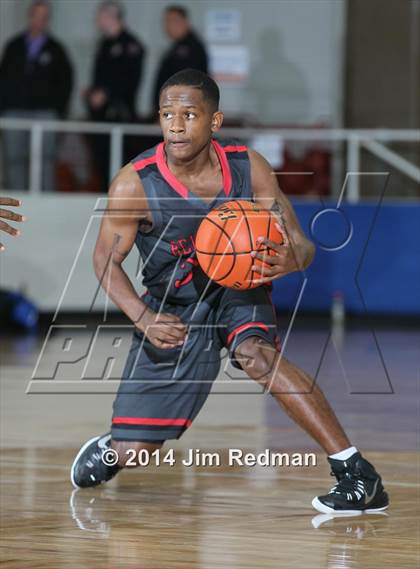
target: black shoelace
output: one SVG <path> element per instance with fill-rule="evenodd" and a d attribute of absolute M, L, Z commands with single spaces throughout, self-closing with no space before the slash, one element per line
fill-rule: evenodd
<path fill-rule="evenodd" d="M 346 472 L 342 475 L 338 475 L 331 470 L 331 476 L 335 476 L 337 478 L 337 482 L 328 494 L 337 494 L 345 497 L 347 501 L 356 502 L 362 499 L 366 492 L 364 481 L 360 477 L 360 472 Z"/>

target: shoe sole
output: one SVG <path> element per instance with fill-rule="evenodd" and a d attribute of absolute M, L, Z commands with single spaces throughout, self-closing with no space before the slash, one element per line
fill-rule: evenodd
<path fill-rule="evenodd" d="M 81 447 L 72 464 L 71 470 L 70 473 L 70 479 L 72 484 L 74 488 L 79 489 L 84 488 L 78 485 L 77 485 L 74 479 L 74 473 L 76 464 L 82 454 L 90 444 L 100 439 L 102 435 L 101 435 L 94 437 L 89 440 Z"/>
<path fill-rule="evenodd" d="M 312 506 L 318 511 L 325 514 L 344 515 L 348 516 L 351 515 L 360 515 L 364 513 L 373 513 L 383 511 L 387 509 L 390 506 L 388 505 L 378 508 L 369 508 L 361 510 L 335 510 L 327 506 L 318 500 L 318 498 L 314 498 L 312 501 Z"/>
<path fill-rule="evenodd" d="M 311 524 L 314 529 L 320 529 L 324 524 L 333 520 L 341 519 L 349 517 L 362 517 L 366 512 L 359 512 L 355 515 L 353 511 L 351 514 L 322 514 L 320 513 L 313 517 L 311 521 Z M 369 514 L 373 516 L 375 515 L 379 517 L 389 517 L 389 513 L 377 511 L 375 512 L 368 512 Z"/>

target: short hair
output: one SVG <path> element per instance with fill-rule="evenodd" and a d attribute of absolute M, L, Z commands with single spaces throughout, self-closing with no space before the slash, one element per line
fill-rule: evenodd
<path fill-rule="evenodd" d="M 166 13 L 170 12 L 174 12 L 186 19 L 189 19 L 189 14 L 188 10 L 184 7 L 180 5 L 170 5 L 165 8 Z"/>
<path fill-rule="evenodd" d="M 108 11 L 116 18 L 120 21 L 124 21 L 124 10 L 122 5 L 118 1 L 114 0 L 103 0 L 99 6 L 98 11 L 104 10 Z"/>
<path fill-rule="evenodd" d="M 51 14 L 51 5 L 49 1 L 47 0 L 33 0 L 29 6 L 29 12 L 30 12 L 34 11 L 32 10 L 38 7 L 46 7 Z"/>
<path fill-rule="evenodd" d="M 180 71 L 171 76 L 162 86 L 159 92 L 159 97 L 165 89 L 174 86 L 190 86 L 201 91 L 205 100 L 209 101 L 216 110 L 219 108 L 220 94 L 219 88 L 217 84 L 210 76 L 203 72 L 195 69 L 188 68 Z"/>

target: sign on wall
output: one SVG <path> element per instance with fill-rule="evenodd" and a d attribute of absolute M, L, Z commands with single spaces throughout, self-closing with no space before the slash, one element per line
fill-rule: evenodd
<path fill-rule="evenodd" d="M 248 47 L 240 45 L 212 45 L 209 49 L 209 62 L 210 72 L 216 81 L 234 83 L 242 83 L 248 78 L 250 65 L 250 56 Z"/>
<path fill-rule="evenodd" d="M 241 29 L 241 14 L 239 10 L 233 9 L 212 9 L 207 11 L 206 16 L 206 36 L 208 41 L 237 41 L 240 39 Z"/>

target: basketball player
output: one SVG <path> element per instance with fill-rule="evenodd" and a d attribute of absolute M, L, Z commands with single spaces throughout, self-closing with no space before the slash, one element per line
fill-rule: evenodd
<path fill-rule="evenodd" d="M 6 209 L 0 208 L 0 230 L 1 230 L 13 236 L 19 236 L 21 231 L 13 227 L 8 223 L 1 219 L 5 219 L 18 222 L 22 222 L 26 220 L 25 216 L 18 214 Z M 0 206 L 7 206 L 18 207 L 21 205 L 21 201 L 13 198 L 0 196 Z M 5 250 L 5 246 L 0 242 L 0 252 Z"/>
<path fill-rule="evenodd" d="M 124 467 L 130 455 L 127 450 L 154 452 L 167 440 L 179 438 L 191 424 L 206 400 L 220 366 L 220 350 L 226 346 L 233 365 L 242 369 L 269 392 L 285 410 L 325 451 L 337 482 L 328 494 L 314 498 L 313 506 L 323 513 L 373 511 L 387 508 L 388 500 L 379 475 L 350 442 L 321 391 L 307 374 L 280 355 L 275 320 L 268 284 L 275 279 L 308 267 L 314 257 L 314 246 L 305 236 L 290 204 L 278 187 L 271 168 L 262 156 L 244 146 L 218 142 L 212 137 L 222 127 L 223 115 L 219 110 L 219 88 L 212 79 L 200 71 L 184 69 L 167 80 L 160 91 L 160 121 L 164 141 L 140 155 L 120 170 L 110 187 L 107 211 L 103 219 L 94 255 L 95 271 L 107 294 L 134 323 L 134 337 L 114 406 L 111 432 L 91 439 L 82 446 L 71 467 L 71 480 L 75 487 L 91 487 L 110 480 Z M 215 205 L 234 199 L 254 200 L 275 213 L 287 237 L 287 245 L 279 245 L 263 238 L 262 242 L 278 254 L 264 259 L 270 266 L 259 269 L 261 286 L 245 291 L 223 288 L 208 280 L 201 271 L 194 253 L 194 236 L 201 221 Z M 148 291 L 141 299 L 121 265 L 135 244 L 143 261 L 143 282 Z M 104 465 L 103 454 L 109 447 L 118 452 L 119 462 L 114 466 Z M 262 258 L 261 253 L 253 251 L 254 258 Z"/>

